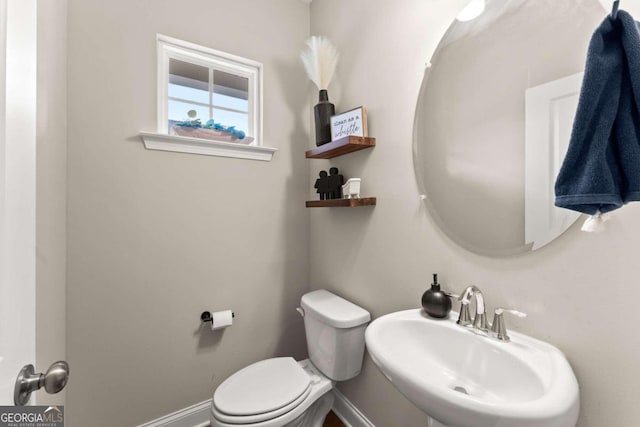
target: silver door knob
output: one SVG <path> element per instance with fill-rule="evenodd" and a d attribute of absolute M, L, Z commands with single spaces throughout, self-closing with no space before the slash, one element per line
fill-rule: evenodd
<path fill-rule="evenodd" d="M 14 389 L 14 404 L 18 406 L 22 406 L 26 404 L 30 397 L 31 393 L 43 387 L 47 393 L 52 394 L 58 393 L 66 386 L 69 375 L 69 366 L 67 362 L 63 361 L 59 361 L 52 364 L 49 368 L 46 373 L 35 373 L 34 365 L 26 365 L 22 368 L 17 377 Z"/>

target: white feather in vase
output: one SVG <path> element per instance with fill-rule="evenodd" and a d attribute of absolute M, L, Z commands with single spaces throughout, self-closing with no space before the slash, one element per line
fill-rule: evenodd
<path fill-rule="evenodd" d="M 326 37 L 320 36 L 312 36 L 307 42 L 307 48 L 301 54 L 301 58 L 307 73 L 311 81 L 317 86 L 319 90 L 326 90 L 328 87 L 334 75 L 339 55 L 335 47 Z"/>

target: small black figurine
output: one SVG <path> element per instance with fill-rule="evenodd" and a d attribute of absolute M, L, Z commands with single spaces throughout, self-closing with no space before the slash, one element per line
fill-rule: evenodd
<path fill-rule="evenodd" d="M 333 166 L 330 170 L 330 174 L 328 178 L 329 194 L 329 199 L 342 199 L 342 186 L 344 183 L 344 179 L 343 175 L 339 175 L 339 169 Z"/>
<path fill-rule="evenodd" d="M 314 186 L 319 194 L 321 200 L 329 199 L 329 178 L 326 171 L 322 170 L 319 174 L 319 178 L 316 181 Z"/>

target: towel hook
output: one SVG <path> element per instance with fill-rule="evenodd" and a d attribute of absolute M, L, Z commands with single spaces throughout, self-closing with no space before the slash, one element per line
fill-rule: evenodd
<path fill-rule="evenodd" d="M 610 15 L 613 20 L 616 20 L 617 18 L 620 0 L 615 0 L 613 4 L 611 15 Z"/>

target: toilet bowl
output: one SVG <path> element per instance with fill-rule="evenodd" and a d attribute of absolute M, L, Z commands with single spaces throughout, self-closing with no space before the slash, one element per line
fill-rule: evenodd
<path fill-rule="evenodd" d="M 364 350 L 364 331 L 370 319 L 368 311 L 325 290 L 319 290 L 304 295 L 301 301 L 309 358 L 298 362 L 290 357 L 273 358 L 259 361 L 240 370 L 220 384 L 214 394 L 210 416 L 212 427 L 236 427 L 240 426 L 263 427 L 320 427 L 333 404 L 334 396 L 330 392 L 336 382 L 352 378 L 360 372 Z"/>

